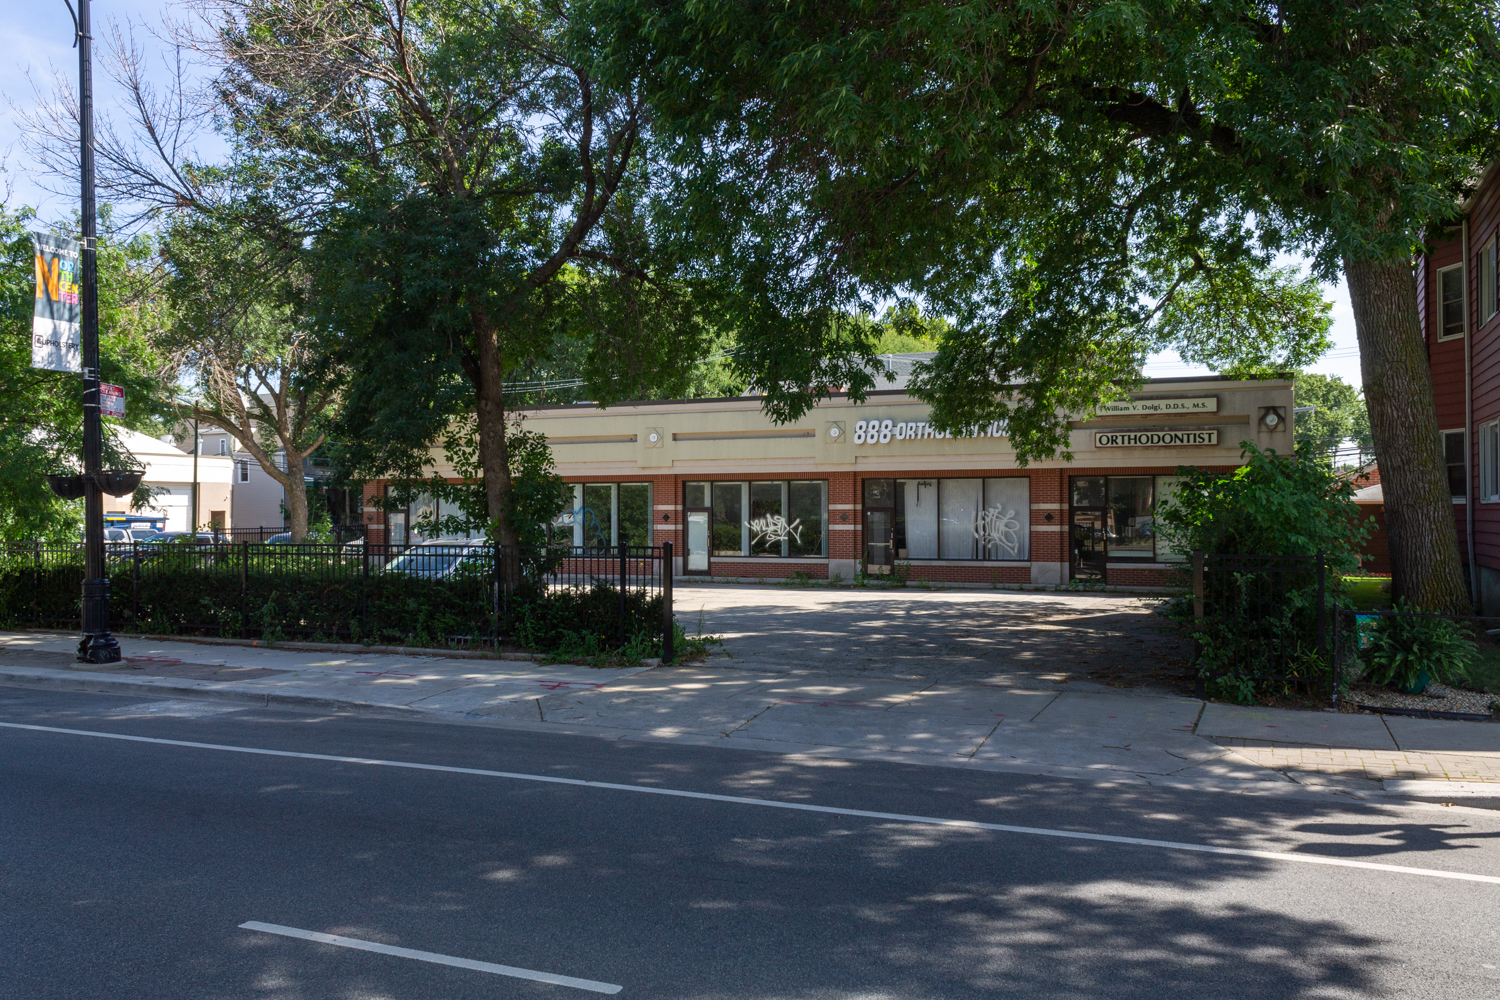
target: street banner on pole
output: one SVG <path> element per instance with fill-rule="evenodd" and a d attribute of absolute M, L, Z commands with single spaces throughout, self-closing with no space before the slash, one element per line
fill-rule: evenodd
<path fill-rule="evenodd" d="M 32 331 L 32 367 L 52 370 L 82 372 L 80 334 L 81 308 L 80 246 L 77 240 L 40 233 L 32 233 L 35 250 L 36 292 Z"/>
<path fill-rule="evenodd" d="M 99 400 L 101 416 L 110 416 L 122 418 L 125 416 L 125 395 L 123 387 L 101 383 Z"/>

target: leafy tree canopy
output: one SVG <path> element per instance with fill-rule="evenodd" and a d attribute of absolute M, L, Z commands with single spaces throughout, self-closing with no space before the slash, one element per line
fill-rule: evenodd
<path fill-rule="evenodd" d="M 1369 418 L 1360 390 L 1344 382 L 1339 377 L 1312 373 L 1298 373 L 1295 377 L 1295 395 L 1297 407 L 1316 407 L 1309 412 L 1298 413 L 1295 417 L 1295 439 L 1299 446 L 1306 445 L 1311 453 L 1330 457 L 1344 441 L 1355 441 L 1362 455 L 1374 453 Z"/>
<path fill-rule="evenodd" d="M 81 375 L 31 368 L 30 335 L 36 287 L 35 254 L 29 232 L 45 230 L 30 211 L 0 209 L 0 362 L 0 491 L 0 540 L 75 540 L 82 521 L 82 502 L 61 500 L 51 492 L 44 474 L 76 472 L 81 468 L 82 440 Z M 154 247 L 148 238 L 120 241 L 100 240 L 99 269 L 102 379 L 126 389 L 127 415 L 122 421 L 105 418 L 105 467 L 132 467 L 132 459 L 108 429 L 118 424 L 153 435 L 161 433 L 168 416 L 154 372 L 154 357 L 141 331 L 152 324 L 160 306 L 154 291 Z M 144 486 L 135 499 L 145 501 L 150 489 Z"/>

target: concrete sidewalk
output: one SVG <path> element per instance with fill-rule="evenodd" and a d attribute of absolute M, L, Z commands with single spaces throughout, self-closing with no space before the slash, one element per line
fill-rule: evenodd
<path fill-rule="evenodd" d="M 1500 725 L 1238 707 L 1139 692 L 1125 693 L 1086 682 L 938 683 L 798 670 L 696 665 L 625 669 L 393 654 L 323 652 L 122 638 L 125 662 L 105 668 L 76 664 L 72 635 L 0 632 L 0 684 L 137 694 L 148 700 L 194 699 L 402 711 L 439 721 L 760 750 L 832 758 L 888 759 L 910 763 L 1048 775 L 1223 788 L 1315 785 L 1353 792 L 1392 790 L 1403 794 L 1500 796 Z"/>

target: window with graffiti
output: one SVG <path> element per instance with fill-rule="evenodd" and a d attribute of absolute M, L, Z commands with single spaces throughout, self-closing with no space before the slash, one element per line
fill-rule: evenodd
<path fill-rule="evenodd" d="M 826 513 L 827 482 L 822 480 L 798 481 L 776 480 L 746 482 L 742 481 L 684 484 L 685 506 L 690 509 L 710 507 L 711 523 L 708 535 L 712 554 L 717 557 L 826 557 Z"/>
<path fill-rule="evenodd" d="M 896 559 L 931 559 L 1005 561 L 1029 559 L 1030 514 L 1030 482 L 1029 477 L 973 478 L 895 480 L 886 501 L 894 513 L 894 554 Z"/>
<path fill-rule="evenodd" d="M 565 541 L 571 535 L 573 545 L 593 549 L 613 549 L 622 542 L 628 546 L 648 546 L 652 544 L 651 516 L 652 504 L 652 491 L 650 483 L 587 483 L 573 485 L 573 505 L 553 520 L 553 537 Z"/>

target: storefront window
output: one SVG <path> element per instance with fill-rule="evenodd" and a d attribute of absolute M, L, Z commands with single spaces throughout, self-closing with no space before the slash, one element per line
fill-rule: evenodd
<path fill-rule="evenodd" d="M 685 520 L 688 525 L 688 557 L 700 552 L 701 542 L 694 543 L 704 529 L 703 514 L 695 522 L 690 512 L 710 505 L 711 513 L 706 526 L 713 557 L 826 557 L 826 481 L 779 481 L 694 483 L 684 484 Z M 707 570 L 706 551 L 692 569 Z"/>
<path fill-rule="evenodd" d="M 939 489 L 939 525 L 940 557 L 946 559 L 975 559 L 975 528 L 981 503 L 982 481 L 977 479 L 942 480 Z"/>
<path fill-rule="evenodd" d="M 795 557 L 821 557 L 826 555 L 824 522 L 826 501 L 826 481 L 793 481 L 788 484 L 788 509 L 789 535 L 786 545 L 786 554 Z"/>
<path fill-rule="evenodd" d="M 1186 539 L 1165 530 L 1163 525 L 1153 517 L 1155 552 L 1157 562 L 1182 562 L 1189 558 L 1186 549 L 1188 544 Z M 1179 487 L 1182 477 L 1176 476 L 1157 476 L 1155 480 L 1156 493 L 1155 502 L 1158 507 L 1173 498 Z"/>
<path fill-rule="evenodd" d="M 744 495 L 747 489 L 746 482 L 712 483 L 713 518 L 712 531 L 712 549 L 715 556 L 736 556 L 745 554 Z"/>
<path fill-rule="evenodd" d="M 438 502 L 432 495 L 420 494 L 414 499 L 409 508 L 411 533 L 415 541 L 435 539 L 441 536 L 438 526 Z"/>
<path fill-rule="evenodd" d="M 651 545 L 651 485 L 647 483 L 619 484 L 617 505 L 618 517 L 618 530 L 617 541 L 626 545 L 643 547 Z"/>
<path fill-rule="evenodd" d="M 1079 577 L 1103 578 L 1110 563 L 1180 561 L 1186 557 L 1175 550 L 1174 540 L 1163 535 L 1156 524 L 1155 513 L 1157 505 L 1178 487 L 1179 476 L 1123 476 L 1119 477 L 1073 477 L 1070 487 L 1072 548 L 1072 574 Z"/>
<path fill-rule="evenodd" d="M 1030 480 L 1026 477 L 982 478 L 895 480 L 896 559 L 938 559 L 1004 561 L 1029 559 L 1030 513 Z"/>
<path fill-rule="evenodd" d="M 1008 477 L 985 479 L 984 484 L 984 509 L 980 516 L 976 533 L 981 559 L 994 560 L 1024 560 L 1029 558 L 1030 516 L 1030 478 Z"/>
<path fill-rule="evenodd" d="M 938 558 L 938 481 L 934 479 L 906 480 L 901 483 L 903 514 L 901 521 L 905 545 L 897 551 L 898 558 L 931 559 Z"/>
<path fill-rule="evenodd" d="M 582 489 L 582 508 L 579 516 L 582 538 L 577 544 L 594 549 L 608 548 L 612 546 L 613 522 L 613 504 L 614 484 L 585 484 Z"/>
<path fill-rule="evenodd" d="M 748 526 L 750 537 L 750 555 L 782 557 L 787 538 L 788 522 L 784 515 L 783 492 L 786 484 L 779 482 L 752 482 L 750 486 L 750 517 Z"/>
<path fill-rule="evenodd" d="M 560 541 L 570 540 L 574 546 L 596 549 L 612 549 L 622 542 L 630 546 L 651 546 L 651 485 L 647 483 L 575 484 L 572 509 L 563 512 L 553 522 L 553 537 Z"/>
<path fill-rule="evenodd" d="M 1110 559 L 1137 559 L 1153 561 L 1155 556 L 1153 518 L 1154 502 L 1153 477 L 1110 477 L 1108 484 L 1107 541 Z"/>

